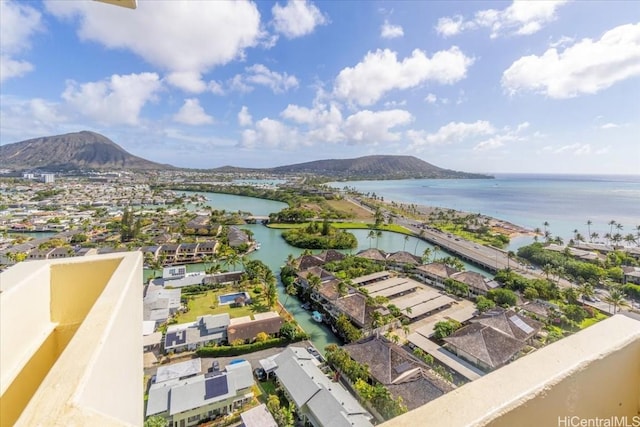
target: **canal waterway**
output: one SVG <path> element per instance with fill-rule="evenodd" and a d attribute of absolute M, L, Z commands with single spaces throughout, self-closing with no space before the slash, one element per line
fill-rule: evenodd
<path fill-rule="evenodd" d="M 312 343 L 323 353 L 326 345 L 340 342 L 326 325 L 313 321 L 310 312 L 303 309 L 298 299 L 287 295 L 279 279 L 280 268 L 286 261 L 289 253 L 298 258 L 304 250 L 296 248 L 285 242 L 281 235 L 282 229 L 272 229 L 260 224 L 250 224 L 241 226 L 252 231 L 256 241 L 260 243 L 260 249 L 248 255 L 247 259 L 258 259 L 270 267 L 278 279 L 278 289 L 279 299 L 305 331 L 310 334 Z M 451 255 L 444 250 L 434 251 L 434 246 L 426 242 L 414 237 L 391 232 L 382 232 L 381 237 L 368 239 L 369 230 L 364 229 L 351 230 L 358 240 L 358 248 L 351 250 L 345 250 L 341 252 L 354 254 L 362 250 L 373 248 L 378 248 L 386 252 L 395 252 L 404 250 L 420 257 L 428 247 L 432 252 L 431 258 L 437 259 Z M 198 192 L 206 197 L 210 206 L 219 210 L 235 211 L 240 210 L 257 215 L 267 215 L 273 212 L 277 212 L 288 205 L 279 202 L 242 196 L 214 193 L 206 193 Z M 206 268 L 204 264 L 193 264 L 186 267 L 189 272 L 202 271 Z M 480 272 L 488 277 L 492 275 L 468 263 L 464 263 L 467 270 Z M 317 254 L 322 251 L 312 251 Z"/>

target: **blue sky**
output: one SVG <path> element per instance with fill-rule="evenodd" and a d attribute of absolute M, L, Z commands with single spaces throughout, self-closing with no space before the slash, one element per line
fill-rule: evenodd
<path fill-rule="evenodd" d="M 327 158 L 348 158 L 374 154 L 411 154 L 440 167 L 476 172 L 640 174 L 640 7 L 634 1 L 516 2 L 446 1 L 327 1 L 307 2 L 139 1 L 135 11 L 92 1 L 23 2 L 0 0 L 0 140 L 4 144 L 41 136 L 86 130 L 100 132 L 135 155 L 178 166 L 204 168 L 223 166 L 267 167 Z"/>

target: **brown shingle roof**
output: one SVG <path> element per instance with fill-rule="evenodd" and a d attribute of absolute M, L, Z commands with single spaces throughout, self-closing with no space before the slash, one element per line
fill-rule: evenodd
<path fill-rule="evenodd" d="M 514 338 L 524 341 L 537 334 L 544 324 L 526 316 L 520 316 L 512 310 L 505 311 L 504 309 L 498 308 L 471 319 L 471 322 L 477 322 L 501 331 Z"/>
<path fill-rule="evenodd" d="M 431 372 L 429 367 L 412 356 L 400 347 L 382 338 L 371 337 L 362 341 L 344 346 L 345 351 L 355 360 L 362 364 L 369 366 L 371 374 L 377 381 L 385 385 L 395 397 L 402 397 L 404 404 L 411 410 L 435 399 L 445 393 L 454 389 L 452 385 L 441 379 Z"/>
<path fill-rule="evenodd" d="M 443 339 L 446 343 L 476 358 L 484 363 L 492 369 L 499 367 L 505 364 L 527 345 L 522 341 L 514 338 L 498 330 L 480 323 L 473 323 L 458 330 L 448 337 Z"/>
<path fill-rule="evenodd" d="M 258 333 L 263 332 L 270 334 L 278 333 L 284 321 L 281 317 L 273 317 L 261 320 L 256 320 L 246 323 L 229 326 L 227 331 L 228 335 L 228 341 L 231 342 L 237 339 L 247 340 L 255 338 Z"/>
<path fill-rule="evenodd" d="M 357 257 L 369 259 L 376 261 L 385 261 L 386 259 L 386 254 L 382 251 L 378 249 L 372 248 L 358 252 L 356 255 Z"/>

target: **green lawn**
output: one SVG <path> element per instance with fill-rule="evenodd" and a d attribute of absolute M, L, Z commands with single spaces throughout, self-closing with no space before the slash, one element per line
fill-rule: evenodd
<path fill-rule="evenodd" d="M 373 224 L 362 222 L 332 222 L 330 225 L 337 229 L 372 229 Z M 402 226 L 394 224 L 384 224 L 379 227 L 373 229 L 385 231 L 389 231 L 403 234 L 412 235 L 415 234 Z M 310 224 L 307 222 L 305 223 L 288 224 L 286 223 L 271 223 L 267 225 L 269 228 L 280 229 L 285 229 L 302 228 L 306 227 Z"/>
<path fill-rule="evenodd" d="M 605 314 L 598 312 L 596 316 L 597 317 L 584 319 L 579 325 L 580 329 L 583 329 L 588 327 L 608 317 Z"/>
<path fill-rule="evenodd" d="M 232 307 L 229 305 L 219 305 L 217 296 L 236 291 L 229 287 L 221 290 L 214 290 L 194 296 L 188 303 L 189 311 L 176 316 L 177 323 L 181 323 L 194 322 L 198 316 L 210 314 L 217 314 L 228 313 L 231 318 L 246 316 L 256 312 L 268 311 L 263 303 L 261 305 L 262 298 L 251 290 L 247 291 L 252 299 L 258 302 L 251 305 L 247 305 L 243 307 Z"/>
<path fill-rule="evenodd" d="M 256 382 L 259 386 L 263 393 L 261 397 L 263 398 L 265 403 L 267 400 L 269 395 L 273 395 L 277 394 L 276 389 L 275 380 L 271 379 L 270 380 L 262 382 Z"/>

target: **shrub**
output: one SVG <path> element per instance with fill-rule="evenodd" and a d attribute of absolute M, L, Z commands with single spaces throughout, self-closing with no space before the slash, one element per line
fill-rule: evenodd
<path fill-rule="evenodd" d="M 282 338 L 275 338 L 262 342 L 257 342 L 250 344 L 244 344 L 236 346 L 224 346 L 212 347 L 210 346 L 202 347 L 196 350 L 197 357 L 212 357 L 235 356 L 251 353 L 257 351 L 280 346 L 285 345 L 289 340 Z"/>

